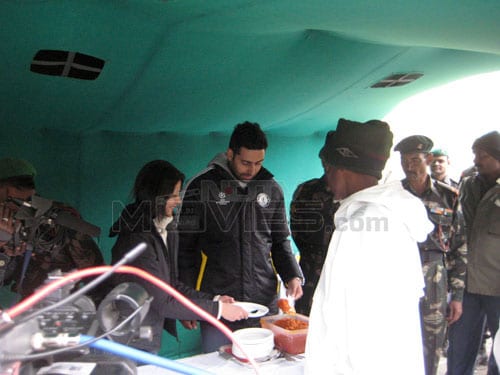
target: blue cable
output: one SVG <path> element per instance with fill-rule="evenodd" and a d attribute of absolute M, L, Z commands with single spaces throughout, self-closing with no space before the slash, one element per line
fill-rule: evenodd
<path fill-rule="evenodd" d="M 89 345 L 90 346 L 97 349 L 131 359 L 137 362 L 142 363 L 149 364 L 168 369 L 182 374 L 195 375 L 214 375 L 213 373 L 194 367 L 187 365 L 165 358 L 121 344 L 104 339 L 97 340 Z M 94 337 L 86 335 L 80 335 L 80 344 L 93 339 Z"/>

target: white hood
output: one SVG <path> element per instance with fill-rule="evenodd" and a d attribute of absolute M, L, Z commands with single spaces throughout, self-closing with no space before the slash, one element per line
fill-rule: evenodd
<path fill-rule="evenodd" d="M 422 220 L 422 217 L 427 217 L 427 213 L 423 204 L 419 199 L 403 188 L 400 181 L 391 181 L 391 182 L 374 186 L 355 193 L 341 201 L 341 203 L 335 215 L 335 225 L 338 227 L 349 218 L 359 207 L 368 203 L 375 203 L 379 206 L 384 206 L 402 221 L 413 239 L 418 242 L 424 241 L 427 237 L 428 233 L 433 230 L 433 224 L 428 220 Z"/>
<path fill-rule="evenodd" d="M 419 300 L 423 294 L 424 282 L 417 242 L 424 240 L 433 228 L 422 201 L 404 189 L 398 180 L 364 189 L 344 199 L 335 215 L 335 228 L 319 281 L 313 298 L 308 335 L 306 342 L 306 361 L 304 374 L 313 375 L 324 373 L 325 368 L 329 369 L 328 373 L 336 375 L 369 375 L 373 374 L 396 375 L 409 368 L 413 374 L 424 374 L 423 356 L 419 310 Z"/>

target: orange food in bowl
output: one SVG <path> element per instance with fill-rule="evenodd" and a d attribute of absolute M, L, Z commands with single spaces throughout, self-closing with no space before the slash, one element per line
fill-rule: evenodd
<path fill-rule="evenodd" d="M 272 330 L 274 334 L 274 342 L 277 349 L 292 355 L 304 353 L 308 329 L 307 324 L 308 326 L 309 317 L 296 313 L 291 314 L 282 314 L 260 317 L 261 326 L 264 328 L 268 328 Z M 304 328 L 298 328 L 299 325 L 305 325 L 307 326 Z M 298 329 L 291 329 L 296 325 Z M 281 326 L 282 322 L 285 328 Z"/>
<path fill-rule="evenodd" d="M 304 329 L 308 328 L 308 322 L 292 318 L 284 318 L 274 322 L 275 325 L 287 330 L 297 330 Z"/>

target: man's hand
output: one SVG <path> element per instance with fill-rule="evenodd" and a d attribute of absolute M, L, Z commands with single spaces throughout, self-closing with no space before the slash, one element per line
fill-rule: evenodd
<path fill-rule="evenodd" d="M 303 293 L 302 286 L 302 281 L 300 278 L 296 277 L 288 281 L 286 285 L 287 287 L 286 295 L 290 297 L 292 297 L 296 300 L 302 297 Z"/>
<path fill-rule="evenodd" d="M 461 316 L 463 311 L 462 308 L 462 302 L 458 301 L 453 301 L 453 300 L 448 304 L 449 312 L 447 318 L 448 324 L 450 325 L 456 322 Z"/>
<path fill-rule="evenodd" d="M 232 303 L 221 303 L 222 310 L 221 314 L 223 318 L 229 321 L 235 321 L 243 319 L 247 319 L 249 314 L 245 309 L 239 306 Z"/>
<path fill-rule="evenodd" d="M 0 245 L 2 246 L 9 241 L 16 229 L 14 223 L 15 223 L 14 218 L 14 212 L 5 204 L 0 204 Z"/>
<path fill-rule="evenodd" d="M 21 223 L 15 220 L 14 217 L 15 212 L 5 204 L 0 204 L 0 247 L 5 254 L 11 257 L 21 255 L 26 251 L 26 243 L 23 242 L 14 247 L 9 244 L 10 240 L 15 232 L 19 229 Z"/>
<path fill-rule="evenodd" d="M 0 247 L 4 253 L 10 257 L 14 257 L 25 254 L 26 249 L 27 245 L 24 241 L 22 243 L 14 248 L 7 244 L 0 243 Z"/>
<path fill-rule="evenodd" d="M 183 326 L 184 327 L 189 330 L 192 330 L 197 328 L 197 321 L 195 320 L 182 320 L 180 321 Z"/>
<path fill-rule="evenodd" d="M 235 301 L 233 297 L 225 295 L 223 295 L 219 297 L 218 301 L 220 301 L 226 303 L 234 303 Z"/>

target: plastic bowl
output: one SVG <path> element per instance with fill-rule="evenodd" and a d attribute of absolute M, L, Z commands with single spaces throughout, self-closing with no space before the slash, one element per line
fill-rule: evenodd
<path fill-rule="evenodd" d="M 309 317 L 297 313 L 295 314 L 285 314 L 261 317 L 260 321 L 263 328 L 270 329 L 274 334 L 275 345 L 280 350 L 293 355 L 304 353 L 305 349 L 308 328 L 293 330 L 287 330 L 275 324 L 278 320 L 286 318 L 298 320 L 309 323 Z"/>
<path fill-rule="evenodd" d="M 255 359 L 262 358 L 270 355 L 274 347 L 274 334 L 270 329 L 262 328 L 245 328 L 232 332 L 236 340 L 243 348 L 243 349 L 247 354 Z M 232 354 L 241 359 L 246 359 L 246 356 L 234 342 L 232 345 Z"/>

